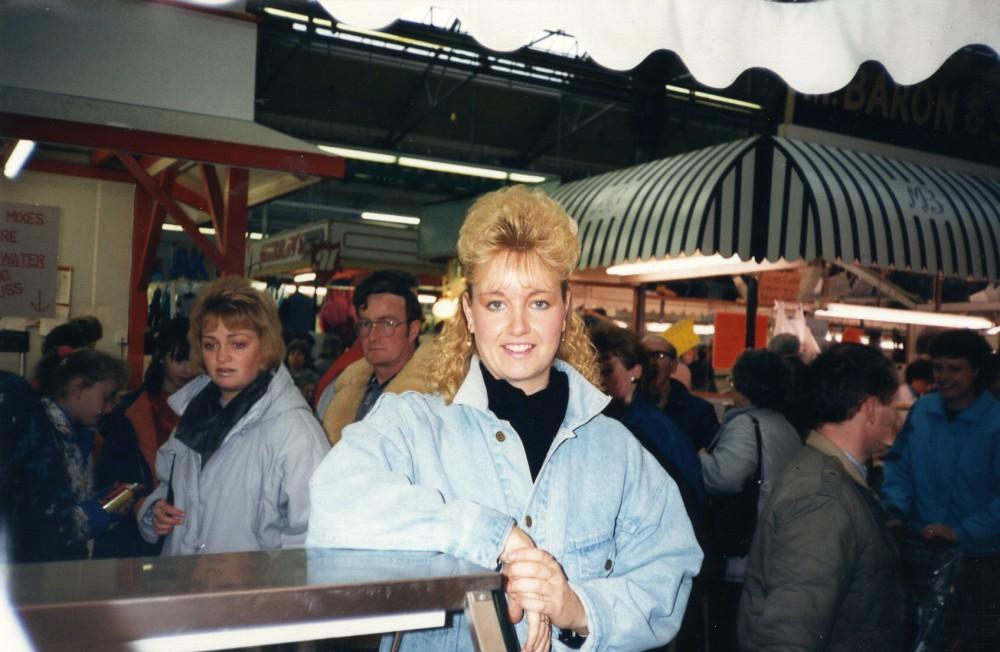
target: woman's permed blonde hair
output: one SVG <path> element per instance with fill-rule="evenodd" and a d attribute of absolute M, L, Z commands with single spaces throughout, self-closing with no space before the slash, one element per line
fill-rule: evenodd
<path fill-rule="evenodd" d="M 540 191 L 530 191 L 522 186 L 512 186 L 481 196 L 470 208 L 459 234 L 457 246 L 459 261 L 466 279 L 466 292 L 477 282 L 484 267 L 499 255 L 512 254 L 531 257 L 533 262 L 556 274 L 562 283 L 563 297 L 568 300 L 568 279 L 579 259 L 580 251 L 576 224 L 559 204 Z M 445 325 L 438 343 L 440 354 L 431 362 L 428 371 L 432 384 L 447 401 L 451 401 L 468 371 L 474 347 L 464 312 L 459 310 Z M 570 308 L 563 338 L 556 356 L 571 365 L 593 384 L 600 386 L 600 377 L 595 353 L 585 326 L 579 315 Z"/>
<path fill-rule="evenodd" d="M 225 276 L 214 281 L 199 294 L 190 312 L 190 329 L 188 335 L 190 346 L 190 358 L 193 364 L 203 368 L 201 339 L 205 329 L 214 326 L 214 320 L 221 319 L 227 328 L 232 329 L 239 327 L 253 330 L 261 340 L 262 360 L 262 370 L 275 370 L 285 358 L 285 345 L 281 335 L 281 324 L 274 300 L 268 295 L 253 288 L 249 279 L 236 276 Z"/>

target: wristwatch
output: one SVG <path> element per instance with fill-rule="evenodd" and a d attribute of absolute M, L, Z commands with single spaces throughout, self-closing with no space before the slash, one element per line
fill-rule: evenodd
<path fill-rule="evenodd" d="M 583 645 L 588 637 L 582 636 L 569 629 L 560 629 L 557 639 L 559 641 L 571 649 L 580 649 Z"/>

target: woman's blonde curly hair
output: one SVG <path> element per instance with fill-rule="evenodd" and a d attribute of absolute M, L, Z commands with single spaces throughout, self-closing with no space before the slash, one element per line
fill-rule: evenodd
<path fill-rule="evenodd" d="M 568 300 L 568 279 L 581 255 L 576 224 L 559 204 L 540 191 L 530 191 L 522 186 L 512 186 L 482 196 L 470 208 L 459 234 L 457 247 L 459 260 L 466 279 L 466 291 L 481 278 L 482 269 L 499 255 L 510 254 L 521 258 L 527 255 L 526 268 L 534 263 L 558 275 L 562 283 L 563 297 Z M 451 401 L 468 372 L 471 358 L 475 350 L 464 312 L 460 309 L 445 325 L 437 344 L 439 352 L 427 369 L 432 384 L 447 402 Z M 594 385 L 600 387 L 600 377 L 595 352 L 584 324 L 579 315 L 569 306 L 567 324 L 556 356 L 572 366 Z"/>

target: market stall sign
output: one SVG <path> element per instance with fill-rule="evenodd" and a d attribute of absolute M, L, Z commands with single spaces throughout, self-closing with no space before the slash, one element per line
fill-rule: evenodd
<path fill-rule="evenodd" d="M 723 369 L 731 369 L 739 355 L 746 349 L 746 313 L 716 313 L 714 322 L 715 330 L 713 341 L 713 366 L 716 370 Z M 755 348 L 763 348 L 767 345 L 768 331 L 768 316 L 759 314 L 756 318 L 755 333 Z"/>
<path fill-rule="evenodd" d="M 759 275 L 758 288 L 758 304 L 764 306 L 770 306 L 776 301 L 797 302 L 801 280 L 801 273 L 797 270 L 774 271 L 763 272 Z"/>
<path fill-rule="evenodd" d="M 0 299 L 0 315 L 36 318 L 55 316 L 57 270 L 58 264 L 59 208 L 29 204 L 0 203 Z"/>

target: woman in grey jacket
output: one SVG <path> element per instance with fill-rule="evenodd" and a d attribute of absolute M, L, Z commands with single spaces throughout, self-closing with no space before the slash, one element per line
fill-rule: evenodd
<path fill-rule="evenodd" d="M 755 432 L 759 426 L 761 445 L 761 480 L 757 509 L 761 513 L 782 470 L 801 447 L 802 441 L 795 429 L 779 410 L 784 409 L 790 389 L 788 372 L 778 355 L 766 350 L 747 350 L 739 358 L 732 369 L 732 379 L 736 397 L 736 406 L 728 411 L 721 427 L 709 448 L 699 453 L 706 492 L 712 494 L 734 495 L 741 492 L 745 481 L 753 475 L 758 465 L 757 440 Z M 742 556 L 724 557 L 721 578 L 709 588 L 709 608 L 716 648 L 735 649 L 736 617 L 746 566 L 747 549 Z"/>
<path fill-rule="evenodd" d="M 281 362 L 285 351 L 274 301 L 252 288 L 247 279 L 226 276 L 209 286 L 197 300 L 191 312 L 190 344 L 193 362 L 203 364 L 207 374 L 192 381 L 169 399 L 169 404 L 182 418 L 170 439 L 158 450 L 156 470 L 160 483 L 136 514 L 143 537 L 151 543 L 166 535 L 162 555 L 281 549 L 304 544 L 309 512 L 308 479 L 329 448 L 322 430 Z"/>

